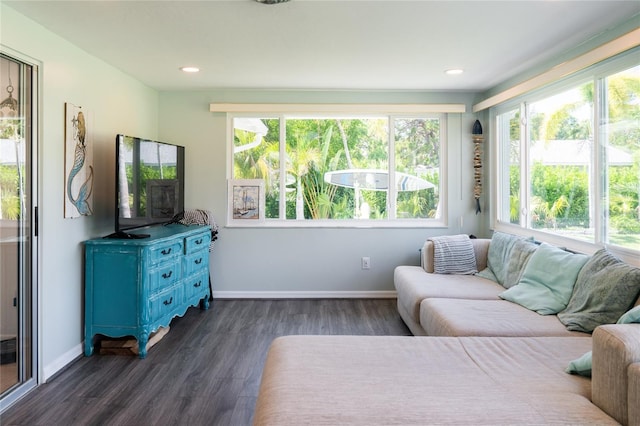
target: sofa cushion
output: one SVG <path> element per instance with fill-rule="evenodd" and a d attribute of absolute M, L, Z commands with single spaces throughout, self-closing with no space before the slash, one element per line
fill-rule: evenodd
<path fill-rule="evenodd" d="M 474 300 L 435 298 L 423 300 L 420 306 L 420 323 L 428 336 L 495 336 L 518 337 L 543 336 L 575 336 L 590 337 L 590 334 L 572 332 L 566 329 L 563 324 L 559 322 L 556 316 L 543 316 L 512 302 L 501 300 Z"/>
<path fill-rule="evenodd" d="M 587 255 L 571 253 L 543 242 L 540 247 L 532 254 L 530 259 L 527 263 L 519 283 L 500 294 L 501 298 L 517 303 L 542 315 L 555 314 L 565 309 L 571 297 L 578 274 L 588 259 Z"/>
<path fill-rule="evenodd" d="M 434 245 L 434 272 L 441 274 L 474 274 L 478 272 L 477 269 L 474 248 L 468 235 L 450 235 L 430 238 Z"/>
<path fill-rule="evenodd" d="M 498 294 L 505 289 L 493 281 L 470 275 L 443 275 L 427 273 L 419 266 L 402 266 L 395 267 L 394 274 L 394 284 L 397 292 L 399 311 L 403 318 L 414 334 L 422 334 L 409 324 L 417 325 L 420 321 L 420 303 L 427 298 L 436 298 L 440 297 L 451 298 L 487 299 L 498 300 Z"/>
<path fill-rule="evenodd" d="M 559 319 L 571 330 L 591 332 L 599 325 L 615 323 L 621 316 L 633 306 L 640 292 L 640 268 L 633 267 L 623 262 L 605 249 L 601 249 L 594 254 L 584 266 L 578 275 L 574 290 L 566 309 L 558 314 Z"/>
<path fill-rule="evenodd" d="M 455 338 L 356 336 L 289 336 L 275 339 L 267 355 L 254 416 L 254 426 L 315 424 L 384 425 L 455 424 L 491 425 L 504 424 L 616 424 L 590 401 L 590 381 L 583 377 L 564 374 L 563 369 L 566 363 L 591 347 L 591 339 L 571 338 Z"/>

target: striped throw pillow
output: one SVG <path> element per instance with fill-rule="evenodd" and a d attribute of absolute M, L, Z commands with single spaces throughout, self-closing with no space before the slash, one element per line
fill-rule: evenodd
<path fill-rule="evenodd" d="M 434 237 L 428 239 L 434 243 L 434 272 L 440 274 L 473 274 L 478 273 L 473 245 L 469 237 L 463 234 L 459 235 Z"/>

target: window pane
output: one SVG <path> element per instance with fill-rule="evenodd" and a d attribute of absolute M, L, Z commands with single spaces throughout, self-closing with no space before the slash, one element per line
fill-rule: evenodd
<path fill-rule="evenodd" d="M 521 143 L 520 110 L 516 109 L 499 115 L 498 118 L 498 138 L 501 149 L 501 160 L 503 163 L 501 170 L 502 175 L 500 180 L 501 184 L 500 194 L 501 198 L 500 203 L 499 219 L 507 223 L 520 224 L 520 213 L 523 206 L 520 205 L 521 173 Z"/>
<path fill-rule="evenodd" d="M 607 176 L 606 189 L 608 193 L 608 205 L 607 242 L 636 250 L 640 250 L 640 209 L 639 205 L 640 189 L 640 65 L 625 71 L 612 75 L 605 79 L 605 103 L 603 135 L 603 143 L 606 148 L 604 152 L 604 162 Z"/>
<path fill-rule="evenodd" d="M 593 84 L 590 83 L 531 104 L 528 111 L 530 131 L 529 158 L 529 181 L 530 186 L 529 219 L 532 228 L 569 236 L 582 240 L 594 242 L 594 229 L 590 215 L 592 198 L 589 193 L 589 172 L 591 168 L 593 137 Z"/>
<path fill-rule="evenodd" d="M 388 169 L 388 120 L 384 118 L 351 119 L 343 118 L 321 119 L 286 119 L 287 183 L 287 219 L 377 219 L 386 217 L 386 187 L 382 184 Z"/>
<path fill-rule="evenodd" d="M 279 147 L 280 119 L 234 117 L 234 163 L 233 178 L 238 179 L 265 179 L 265 218 L 279 218 L 280 174 Z"/>
<path fill-rule="evenodd" d="M 396 118 L 394 122 L 395 144 L 396 187 L 397 191 L 396 217 L 401 219 L 410 218 L 435 218 L 439 217 L 440 148 L 441 144 L 440 133 L 440 118 Z"/>
<path fill-rule="evenodd" d="M 443 115 L 438 114 L 430 117 L 352 116 L 315 116 L 233 117 L 233 179 L 264 179 L 266 190 L 266 219 L 274 219 L 282 221 L 349 220 L 423 219 L 440 217 L 440 151 L 444 142 L 441 127 Z M 390 149 L 394 149 L 394 171 L 390 167 Z M 395 211 L 389 211 L 390 206 L 396 206 Z"/>

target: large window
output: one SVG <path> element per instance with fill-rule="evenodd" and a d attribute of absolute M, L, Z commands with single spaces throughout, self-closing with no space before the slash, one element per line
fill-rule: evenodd
<path fill-rule="evenodd" d="M 230 116 L 233 129 L 233 172 L 231 177 L 235 179 L 263 179 L 265 183 L 265 224 L 305 223 L 312 225 L 365 222 L 375 226 L 392 221 L 396 224 L 421 220 L 427 226 L 441 218 L 439 206 L 441 202 L 440 180 L 441 172 L 441 153 L 445 139 L 443 132 L 444 115 L 434 114 L 415 116 L 352 116 L 266 115 Z"/>
<path fill-rule="evenodd" d="M 514 103 L 496 108 L 496 125 L 499 150 L 498 195 L 497 219 L 499 223 L 514 225 L 588 243 L 613 245 L 634 251 L 640 250 L 640 65 L 633 63 L 619 66 L 614 61 L 575 76 L 569 82 L 523 97 Z"/>

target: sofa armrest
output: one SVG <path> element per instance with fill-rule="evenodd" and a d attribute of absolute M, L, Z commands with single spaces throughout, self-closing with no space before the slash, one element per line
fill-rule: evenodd
<path fill-rule="evenodd" d="M 629 382 L 628 395 L 629 419 L 629 426 L 640 426 L 640 363 L 634 363 L 628 367 L 628 378 Z"/>
<path fill-rule="evenodd" d="M 476 263 L 478 271 L 481 271 L 487 267 L 487 261 L 488 251 L 491 240 L 489 239 L 471 239 L 474 249 L 476 259 Z M 427 240 L 424 244 L 421 250 L 421 267 L 428 273 L 434 273 L 434 246 L 432 241 Z"/>
<path fill-rule="evenodd" d="M 637 404 L 632 408 L 629 404 L 629 397 L 638 398 L 638 391 L 634 385 L 633 392 L 629 392 L 631 385 L 629 374 L 635 374 L 635 367 L 630 368 L 631 364 L 640 363 L 640 324 L 611 324 L 597 327 L 593 334 L 592 385 L 592 401 L 605 412 L 619 422 L 626 425 L 632 420 L 637 426 L 640 421 L 637 417 L 630 417 L 631 413 L 637 413 L 638 409 Z M 634 376 L 633 381 L 639 380 Z"/>

